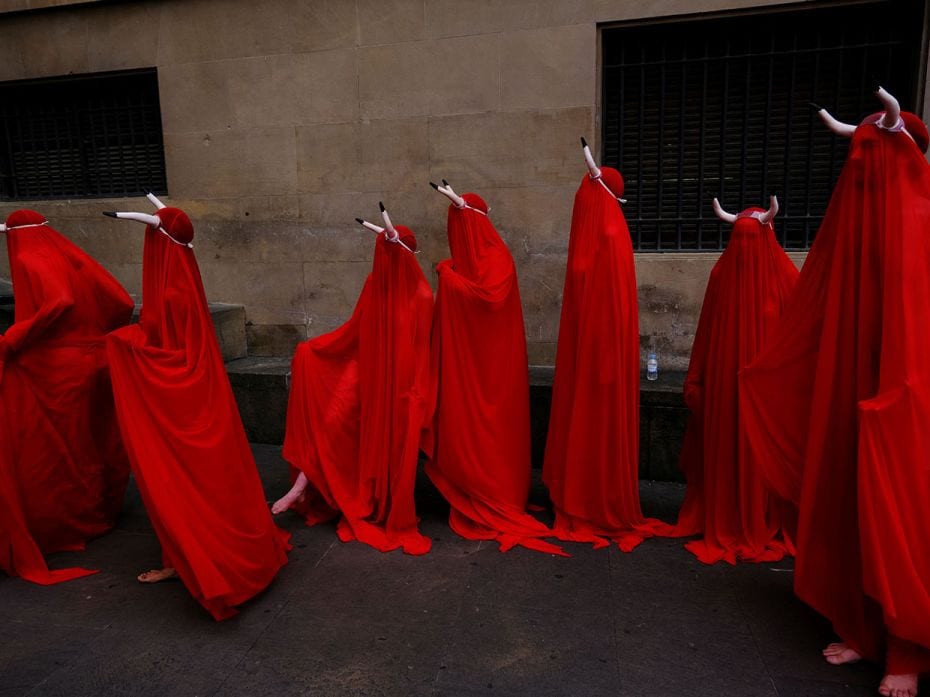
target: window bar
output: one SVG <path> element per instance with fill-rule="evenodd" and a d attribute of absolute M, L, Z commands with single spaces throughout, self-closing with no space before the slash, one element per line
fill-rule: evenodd
<path fill-rule="evenodd" d="M 637 249 L 642 249 L 642 238 L 643 218 L 642 213 L 643 191 L 643 137 L 645 98 L 645 45 L 641 45 L 640 50 L 641 55 L 640 68 L 640 85 L 637 138 L 638 142 L 637 179 L 637 201 L 636 205 Z"/>
<path fill-rule="evenodd" d="M 764 113 L 764 125 L 762 131 L 762 140 L 761 187 L 762 205 L 770 194 L 769 187 L 769 146 L 771 123 L 771 113 L 773 106 L 773 86 L 775 67 L 774 51 L 775 47 L 775 33 L 770 36 L 770 53 L 768 61 L 768 75 Z"/>
<path fill-rule="evenodd" d="M 805 194 L 805 205 L 804 246 L 808 247 L 810 243 L 811 195 L 810 191 L 813 167 L 806 167 Z M 809 135 L 807 153 L 807 161 L 812 162 L 814 142 L 816 138 L 814 116 L 813 109 L 809 117 Z M 820 53 L 815 53 L 812 85 L 812 92 L 816 95 L 819 81 L 820 59 Z M 838 93 L 831 108 L 835 111 L 839 102 L 839 95 Z M 821 46 L 822 36 L 818 30 L 817 37 L 817 46 Z M 811 101 L 815 101 L 817 97 L 813 97 Z M 835 139 L 835 135 L 830 136 Z"/>
<path fill-rule="evenodd" d="M 747 181 L 748 152 L 749 148 L 748 142 L 749 120 L 752 94 L 751 92 L 752 58 L 747 56 L 752 54 L 752 35 L 748 35 L 749 47 L 745 61 L 746 69 L 742 121 L 741 144 L 739 197 L 735 207 L 740 210 L 747 205 L 746 189 Z"/>
<path fill-rule="evenodd" d="M 793 120 L 796 98 L 795 93 L 796 89 L 797 55 L 793 50 L 791 57 L 791 64 L 789 74 L 788 101 L 786 118 L 784 154 L 782 185 L 784 192 L 782 204 L 785 210 L 782 228 L 782 244 L 783 248 L 788 248 L 788 230 L 792 220 L 790 214 L 792 202 L 790 194 L 791 190 L 790 183 L 790 168 L 792 151 L 790 146 L 793 133 Z M 798 34 L 794 33 L 792 42 L 793 48 L 797 49 Z"/>
<path fill-rule="evenodd" d="M 730 41 L 728 36 L 725 41 L 725 59 L 722 64 L 724 69 L 722 97 L 722 110 L 720 124 L 719 182 L 719 196 L 721 201 L 725 201 L 725 169 L 726 163 L 725 158 L 728 100 L 729 95 Z M 723 249 L 723 224 L 718 219 L 717 226 L 717 249 Z"/>
<path fill-rule="evenodd" d="M 663 179 L 664 159 L 665 102 L 666 86 L 666 64 L 662 62 L 660 66 L 660 73 L 659 106 L 657 134 L 658 141 L 657 146 L 657 165 L 656 180 L 657 184 L 656 197 L 656 205 L 657 219 L 655 223 L 656 227 L 656 247 L 658 251 L 662 249 L 664 227 L 663 222 L 663 203 L 664 183 Z M 661 56 L 663 61 L 666 57 L 666 44 L 663 40 L 661 44 Z"/>
<path fill-rule="evenodd" d="M 701 250 L 703 246 L 704 179 L 704 175 L 706 160 L 705 154 L 706 142 L 706 110 L 708 79 L 708 43 L 705 39 L 703 46 L 704 60 L 702 64 L 702 78 L 699 130 L 698 192 L 697 209 L 697 233 L 696 240 L 697 250 Z"/>
<path fill-rule="evenodd" d="M 682 61 L 680 71 L 680 102 L 677 159 L 678 159 L 677 186 L 677 203 L 676 208 L 678 219 L 676 227 L 676 250 L 683 250 L 682 237 L 683 224 L 681 220 L 683 203 L 684 177 L 684 161 L 685 129 L 686 111 L 685 106 L 687 95 L 686 89 L 687 81 L 687 64 Z M 687 45 L 682 48 L 684 57 L 687 57 Z"/>

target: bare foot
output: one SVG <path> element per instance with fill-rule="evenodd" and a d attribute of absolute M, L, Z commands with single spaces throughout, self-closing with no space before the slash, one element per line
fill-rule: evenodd
<path fill-rule="evenodd" d="M 918 674 L 898 674 L 900 675 L 886 674 L 879 687 L 879 693 L 885 697 L 916 697 L 918 689 Z"/>
<path fill-rule="evenodd" d="M 273 504 L 271 511 L 275 515 L 285 512 L 296 502 L 303 500 L 308 481 L 305 475 L 302 472 L 297 478 L 293 486 L 286 494 Z"/>
<path fill-rule="evenodd" d="M 851 648 L 845 643 L 831 643 L 822 652 L 826 660 L 833 665 L 839 665 L 855 663 L 861 660 L 861 655 Z"/>
<path fill-rule="evenodd" d="M 156 583 L 176 578 L 178 577 L 177 571 L 173 568 L 165 568 L 161 569 L 151 570 L 138 575 L 137 580 L 141 583 Z"/>

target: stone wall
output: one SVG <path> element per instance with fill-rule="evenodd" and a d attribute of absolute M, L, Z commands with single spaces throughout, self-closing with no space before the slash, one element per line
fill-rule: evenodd
<path fill-rule="evenodd" d="M 296 341 L 334 328 L 348 318 L 371 262 L 372 237 L 353 222 L 356 215 L 376 219 L 378 200 L 385 201 L 395 222 L 411 226 L 420 238 L 422 266 L 434 283 L 433 264 L 445 256 L 445 199 L 431 190 L 427 181 L 448 178 L 459 191 L 477 191 L 492 205 L 491 218 L 510 245 L 518 265 L 532 363 L 553 362 L 572 200 L 584 170 L 577 138 L 584 134 L 598 151 L 598 23 L 777 4 L 737 0 L 325 0 L 154 0 L 102 3 L 0 15 L 0 80 L 158 66 L 170 204 L 184 208 L 195 222 L 197 253 L 210 300 L 246 304 L 251 352 L 257 354 L 288 354 Z M 642 342 L 656 344 L 665 367 L 684 368 L 713 254 L 638 254 Z M 150 210 L 145 199 L 0 203 L 0 216 L 17 207 L 33 206 L 100 260 L 133 292 L 140 291 L 142 227 L 101 218 L 102 209 Z"/>

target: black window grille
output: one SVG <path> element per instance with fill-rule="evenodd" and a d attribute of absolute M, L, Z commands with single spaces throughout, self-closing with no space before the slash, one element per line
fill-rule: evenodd
<path fill-rule="evenodd" d="M 786 249 L 808 249 L 827 206 L 832 187 L 845 159 L 847 141 L 834 137 L 821 123 L 808 102 L 818 102 L 840 119 L 854 124 L 880 107 L 872 92 L 879 83 L 898 97 L 904 109 L 913 110 L 917 100 L 924 10 L 924 0 L 899 0 L 743 15 L 603 29 L 603 162 L 623 172 L 629 201 L 624 207 L 636 250 L 719 250 L 725 246 L 730 228 L 714 216 L 710 200 L 716 195 L 730 212 L 767 202 L 769 193 L 777 193 L 781 207 L 775 230 Z"/>
<path fill-rule="evenodd" d="M 140 195 L 147 192 L 166 193 L 165 163 L 156 70 L 147 70 L 68 76 L 38 80 L 0 83 L 0 197 L 4 200 L 73 198 Z"/>

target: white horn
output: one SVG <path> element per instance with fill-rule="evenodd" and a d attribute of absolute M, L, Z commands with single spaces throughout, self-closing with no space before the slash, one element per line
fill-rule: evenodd
<path fill-rule="evenodd" d="M 161 223 L 160 219 L 156 215 L 152 215 L 135 212 L 104 212 L 103 214 L 109 217 L 121 219 L 138 221 L 153 227 L 160 227 Z"/>
<path fill-rule="evenodd" d="M 733 224 L 737 219 L 737 215 L 729 213 L 724 210 L 716 197 L 713 200 L 713 209 L 718 218 L 724 221 Z"/>
<path fill-rule="evenodd" d="M 465 207 L 466 203 L 462 197 L 455 193 L 451 186 L 443 179 L 443 185 L 438 185 L 432 182 L 429 183 L 433 188 L 447 197 L 457 208 L 461 208 Z"/>
<path fill-rule="evenodd" d="M 848 138 L 852 136 L 856 129 L 856 126 L 836 120 L 825 108 L 821 108 L 817 111 L 821 119 L 828 128 L 836 134 Z"/>
<path fill-rule="evenodd" d="M 383 203 L 379 201 L 379 206 L 383 222 L 388 233 L 387 238 L 395 242 L 399 238 L 399 234 L 393 225 Z"/>
<path fill-rule="evenodd" d="M 159 200 L 153 193 L 148 193 L 147 196 L 148 200 L 158 209 L 162 209 L 166 207 L 164 203 Z"/>
<path fill-rule="evenodd" d="M 0 232 L 6 232 L 7 228 L 5 224 L 1 223 L 0 224 Z"/>
<path fill-rule="evenodd" d="M 355 220 L 364 227 L 373 232 L 377 234 L 382 234 L 385 230 L 385 228 L 376 225 L 360 218 L 356 218 Z"/>
<path fill-rule="evenodd" d="M 900 120 L 901 110 L 898 100 L 882 87 L 879 87 L 876 94 L 883 104 L 885 108 L 885 114 L 882 120 L 883 127 L 889 129 L 894 128 Z"/>
<path fill-rule="evenodd" d="M 770 208 L 758 218 L 762 224 L 770 224 L 778 212 L 779 206 L 776 195 L 772 195 L 770 198 Z"/>
<path fill-rule="evenodd" d="M 599 178 L 601 176 L 601 172 L 596 164 L 589 147 L 584 137 L 582 137 L 581 140 L 585 162 L 589 170 L 590 176 L 595 179 Z"/>

